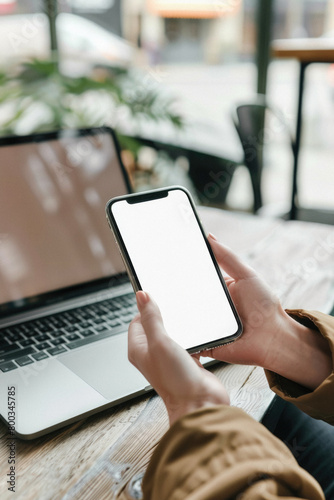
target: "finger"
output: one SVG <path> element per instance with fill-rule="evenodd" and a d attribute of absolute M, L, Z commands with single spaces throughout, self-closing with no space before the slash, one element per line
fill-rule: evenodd
<path fill-rule="evenodd" d="M 132 320 L 130 324 L 133 322 L 140 322 L 140 313 L 137 313 Z"/>
<path fill-rule="evenodd" d="M 234 278 L 228 277 L 224 277 L 225 282 L 227 286 L 228 286 L 235 282 Z"/>
<path fill-rule="evenodd" d="M 195 353 L 192 353 L 191 356 L 192 358 L 196 359 L 200 360 L 199 359 L 201 355 L 201 353 L 199 352 Z"/>
<path fill-rule="evenodd" d="M 128 358 L 131 363 L 135 366 L 137 366 L 138 350 L 142 345 L 147 346 L 147 339 L 144 333 L 143 328 L 140 322 L 140 317 L 137 318 L 131 321 L 129 325 L 128 332 Z"/>
<path fill-rule="evenodd" d="M 249 278 L 254 277 L 255 273 L 252 268 L 241 261 L 237 255 L 232 252 L 232 250 L 218 242 L 214 236 L 210 232 L 208 239 L 216 258 L 219 265 L 226 271 L 228 275 L 235 279 L 245 279 Z"/>
<path fill-rule="evenodd" d="M 213 353 L 214 350 L 212 349 L 208 349 L 206 350 L 205 350 L 201 352 L 200 351 L 200 356 L 203 357 L 207 357 L 214 358 Z"/>
<path fill-rule="evenodd" d="M 137 329 L 141 327 L 141 318 L 140 313 L 137 313 L 130 323 L 128 329 L 128 334 L 133 336 L 135 334 L 131 333 L 139 330 Z"/>
<path fill-rule="evenodd" d="M 141 323 L 141 319 L 140 314 L 137 314 L 134 319 L 130 322 L 128 329 L 128 344 L 129 346 L 136 345 L 140 333 L 144 333 L 143 331 L 143 327 Z"/>
<path fill-rule="evenodd" d="M 161 336 L 161 334 L 165 334 L 165 331 L 160 311 L 157 305 L 147 293 L 143 291 L 137 291 L 136 296 L 138 309 L 140 313 L 140 320 L 142 325 L 149 340 L 154 339 Z"/>
<path fill-rule="evenodd" d="M 130 323 L 128 329 L 128 335 L 129 343 L 135 343 L 136 340 L 139 332 L 141 331 L 142 327 L 140 319 L 140 315 L 137 315 Z"/>
<path fill-rule="evenodd" d="M 128 331 L 129 337 L 135 335 L 131 332 L 134 332 L 138 330 L 138 325 L 140 328 L 141 324 L 141 320 L 140 313 L 137 313 L 130 323 L 128 329 Z"/>
<path fill-rule="evenodd" d="M 199 358 L 200 357 L 200 353 L 198 353 L 198 357 L 193 356 L 193 355 L 191 356 L 194 361 L 198 367 L 202 368 L 203 370 L 204 368 Z"/>

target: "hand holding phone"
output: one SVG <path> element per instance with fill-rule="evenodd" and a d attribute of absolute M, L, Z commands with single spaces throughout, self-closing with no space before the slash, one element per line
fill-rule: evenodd
<path fill-rule="evenodd" d="M 144 290 L 152 296 L 159 306 L 166 330 L 173 339 L 190 352 L 197 352 L 234 341 L 242 333 L 242 326 L 212 251 L 207 241 L 190 195 L 184 188 L 172 187 L 115 198 L 108 202 L 106 209 L 109 222 L 122 255 L 131 281 L 135 291 Z"/>
<path fill-rule="evenodd" d="M 225 404 L 229 406 L 229 397 L 225 388 L 214 374 L 204 369 L 199 360 L 188 355 L 166 332 L 158 306 L 147 293 L 141 291 L 137 292 L 137 304 L 141 315 L 131 322 L 128 333 L 128 353 L 130 362 L 141 372 L 164 401 L 171 424 L 184 415 L 203 407 Z"/>

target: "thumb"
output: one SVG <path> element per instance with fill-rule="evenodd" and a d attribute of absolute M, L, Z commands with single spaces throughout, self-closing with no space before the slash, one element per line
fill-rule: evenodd
<path fill-rule="evenodd" d="M 157 305 L 147 293 L 143 291 L 138 291 L 136 294 L 137 305 L 140 313 L 140 317 L 141 323 L 145 331 L 148 340 L 152 340 L 158 337 L 161 337 L 161 334 L 166 334 L 164 327 L 163 322 L 160 311 Z"/>
<path fill-rule="evenodd" d="M 255 276 L 255 273 L 251 267 L 244 263 L 242 261 L 232 250 L 218 242 L 216 238 L 210 233 L 208 236 L 208 240 L 216 258 L 218 263 L 225 272 L 230 276 L 236 280 L 250 278 Z"/>

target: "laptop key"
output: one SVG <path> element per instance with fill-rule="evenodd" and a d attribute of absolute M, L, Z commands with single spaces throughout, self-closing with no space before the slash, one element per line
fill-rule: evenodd
<path fill-rule="evenodd" d="M 38 328 L 38 322 L 36 321 L 31 321 L 21 325 L 21 328 L 25 334 L 27 331 L 31 331 L 36 330 L 37 326 Z"/>
<path fill-rule="evenodd" d="M 36 336 L 37 333 L 38 335 L 38 331 L 37 328 L 36 329 L 30 330 L 29 330 L 24 333 L 26 337 L 30 338 Z"/>
<path fill-rule="evenodd" d="M 21 324 L 20 327 L 21 331 L 24 333 L 25 333 L 30 330 L 32 329 L 32 322 L 28 322 L 30 323 Z"/>
<path fill-rule="evenodd" d="M 78 311 L 80 315 L 83 319 L 88 320 L 94 318 L 94 314 L 86 310 L 82 309 L 79 311 Z"/>
<path fill-rule="evenodd" d="M 61 345 L 61 346 L 54 347 L 47 350 L 47 351 L 50 355 L 55 356 L 62 353 L 67 352 L 67 351 L 64 346 Z"/>
<path fill-rule="evenodd" d="M 130 314 L 125 314 L 127 315 L 122 315 L 119 319 L 123 321 L 125 323 L 130 323 L 131 321 L 134 317 L 134 315 Z"/>
<path fill-rule="evenodd" d="M 44 350 L 49 348 L 52 346 L 47 342 L 43 342 L 34 346 L 39 350 Z"/>
<path fill-rule="evenodd" d="M 79 328 L 77 326 L 73 325 L 69 326 L 67 326 L 65 332 L 70 333 L 72 333 L 78 331 Z"/>
<path fill-rule="evenodd" d="M 107 325 L 103 325 L 95 327 L 95 331 L 97 332 L 101 332 L 109 329 Z"/>
<path fill-rule="evenodd" d="M 0 339 L 0 347 L 9 345 L 9 343 L 6 338 L 2 337 Z M 3 332 L 0 332 L 0 335 L 3 335 Z"/>
<path fill-rule="evenodd" d="M 116 328 L 94 335 L 89 336 L 89 337 L 72 342 L 71 342 L 65 345 L 70 349 L 74 349 L 100 340 L 105 339 L 114 335 L 125 332 L 124 326 L 123 326 Z"/>
<path fill-rule="evenodd" d="M 52 336 L 55 338 L 62 336 L 64 333 L 64 331 L 60 330 L 55 330 L 57 331 L 52 332 Z"/>
<path fill-rule="evenodd" d="M 22 357 L 15 359 L 16 363 L 20 366 L 25 366 L 34 362 L 33 361 L 29 356 L 25 356 L 23 357 Z"/>
<path fill-rule="evenodd" d="M 38 330 L 43 333 L 45 333 L 49 332 L 54 329 L 53 328 L 52 324 L 40 324 L 39 322 L 38 326 Z"/>
<path fill-rule="evenodd" d="M 17 365 L 11 361 L 8 361 L 8 362 L 0 364 L 0 370 L 3 372 L 7 372 L 17 368 Z"/>
<path fill-rule="evenodd" d="M 79 335 L 75 334 L 69 334 L 65 336 L 65 339 L 69 342 L 80 339 L 81 337 Z"/>
<path fill-rule="evenodd" d="M 128 309 L 124 307 L 121 308 L 121 309 L 117 311 L 117 315 L 118 317 L 123 316 L 128 314 Z"/>
<path fill-rule="evenodd" d="M 114 311 L 118 310 L 120 306 L 117 304 L 112 303 L 108 303 L 107 305 L 106 303 L 106 312 Z"/>
<path fill-rule="evenodd" d="M 8 334 L 8 338 L 13 342 L 17 342 L 18 341 L 26 339 L 22 333 L 18 333 L 10 332 L 12 333 Z"/>
<path fill-rule="evenodd" d="M 105 316 L 105 320 L 109 321 L 110 320 L 116 319 L 118 316 L 118 315 L 112 312 L 110 312 Z"/>
<path fill-rule="evenodd" d="M 105 320 L 102 318 L 97 318 L 95 319 L 94 320 L 94 324 L 100 324 L 104 322 Z"/>
<path fill-rule="evenodd" d="M 47 334 L 43 334 L 41 335 L 37 335 L 39 336 L 35 337 L 36 342 L 44 342 L 50 340 L 51 337 Z"/>
<path fill-rule="evenodd" d="M 84 330 L 80 332 L 82 336 L 87 337 L 93 335 L 94 335 L 94 331 L 90 329 L 86 330 Z"/>
<path fill-rule="evenodd" d="M 72 314 L 72 318 L 71 323 L 75 323 L 75 325 L 78 321 L 82 321 L 82 319 L 79 313 L 73 312 Z"/>
<path fill-rule="evenodd" d="M 107 311 L 101 310 L 97 310 L 96 313 L 97 316 L 105 316 L 107 313 Z"/>
<path fill-rule="evenodd" d="M 0 363 L 11 360 L 34 353 L 36 353 L 36 350 L 32 347 L 28 347 L 24 349 L 21 349 L 23 348 L 4 354 L 0 355 Z"/>
<path fill-rule="evenodd" d="M 20 343 L 22 347 L 26 347 L 30 345 L 34 345 L 35 343 L 34 339 L 30 338 L 30 339 L 20 341 Z"/>
<path fill-rule="evenodd" d="M 68 326 L 67 325 L 65 321 L 57 318 L 58 319 L 52 318 L 51 317 L 52 321 L 52 323 L 56 328 L 60 328 Z"/>
<path fill-rule="evenodd" d="M 18 325 L 14 327 L 11 327 L 11 329 L 12 333 L 17 334 L 19 334 L 24 333 L 25 329 L 22 325 Z"/>
<path fill-rule="evenodd" d="M 122 324 L 120 320 L 116 319 L 117 320 L 113 320 L 109 322 L 108 321 L 108 325 L 109 325 L 113 328 Z M 131 321 L 133 319 L 132 315 L 131 317 Z"/>
<path fill-rule="evenodd" d="M 31 355 L 36 361 L 39 361 L 45 359 L 49 357 L 48 354 L 42 351 Z"/>
<path fill-rule="evenodd" d="M 86 329 L 91 327 L 92 325 L 90 323 L 86 322 L 80 322 L 82 323 L 78 323 L 78 326 L 83 329 Z"/>
<path fill-rule="evenodd" d="M 15 343 L 11 344 L 9 344 L 7 343 L 0 346 L 0 355 L 1 355 L 14 350 L 19 349 L 19 345 Z"/>
<path fill-rule="evenodd" d="M 55 338 L 57 339 L 53 339 L 51 342 L 52 345 L 56 346 L 62 344 L 66 342 L 65 339 L 61 338 Z"/>

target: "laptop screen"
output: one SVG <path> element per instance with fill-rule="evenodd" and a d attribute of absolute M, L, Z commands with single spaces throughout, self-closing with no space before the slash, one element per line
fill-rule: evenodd
<path fill-rule="evenodd" d="M 53 134 L 45 134 L 25 139 L 33 142 L 14 143 L 0 146 L 0 312 L 17 310 L 28 304 L 40 303 L 42 294 L 113 276 L 124 271 L 124 266 L 105 217 L 105 204 L 111 197 L 128 193 L 129 186 L 110 130 L 105 128 L 82 131 L 64 131 Z"/>

